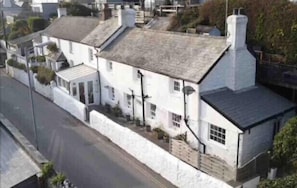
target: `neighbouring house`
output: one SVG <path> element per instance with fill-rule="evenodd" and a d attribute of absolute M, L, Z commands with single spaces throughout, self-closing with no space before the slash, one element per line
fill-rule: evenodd
<path fill-rule="evenodd" d="M 28 35 L 14 39 L 15 40 L 8 41 L 7 54 L 7 59 L 9 59 L 14 58 L 17 62 L 21 63 L 26 64 L 25 52 L 26 48 L 28 52 L 28 55 L 33 55 L 34 53 L 33 46 L 34 40 L 39 40 L 43 31 L 37 31 L 39 32 L 32 33 Z"/>
<path fill-rule="evenodd" d="M 41 169 L 30 157 L 17 141 L 12 137 L 10 132 L 8 132 L 0 122 L 0 150 L 1 148 L 0 157 L 1 170 L 0 173 L 0 187 L 4 188 L 11 187 L 23 187 L 38 188 L 40 183 L 38 179 L 41 173 Z"/>
<path fill-rule="evenodd" d="M 214 26 L 198 25 L 196 28 L 196 33 L 206 35 L 217 36 L 221 36 L 221 31 L 215 26 Z"/>
<path fill-rule="evenodd" d="M 32 7 L 32 11 L 36 13 L 40 13 L 43 18 L 47 20 L 52 17 L 54 17 L 57 13 L 57 9 L 59 5 L 59 1 L 57 0 L 32 0 L 31 7 Z"/>
<path fill-rule="evenodd" d="M 128 114 L 135 119 L 140 119 L 143 125 L 149 125 L 153 128 L 158 127 L 164 130 L 172 137 L 182 134 L 187 134 L 187 142 L 201 153 L 224 163 L 235 171 L 243 168 L 255 161 L 257 157 L 270 149 L 275 135 L 289 118 L 295 115 L 295 104 L 277 95 L 255 82 L 256 66 L 256 59 L 246 48 L 246 28 L 248 20 L 246 16 L 236 12 L 227 18 L 228 38 L 214 36 L 196 35 L 137 28 L 135 26 L 135 11 L 130 9 L 119 9 L 118 18 L 110 18 L 103 21 L 95 18 L 72 17 L 66 16 L 59 18 L 44 31 L 41 44 L 56 43 L 71 68 L 56 72 L 59 89 L 75 100 L 87 105 L 104 105 L 119 106 L 124 114 Z M 250 179 L 257 174 L 248 174 Z M 233 177 L 227 180 L 234 180 Z"/>

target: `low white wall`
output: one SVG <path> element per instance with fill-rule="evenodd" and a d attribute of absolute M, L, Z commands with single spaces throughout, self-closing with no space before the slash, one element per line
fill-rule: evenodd
<path fill-rule="evenodd" d="M 29 85 L 28 76 L 27 72 L 26 72 L 23 70 L 18 69 L 8 65 L 6 65 L 6 72 L 12 77 L 24 84 L 28 86 Z M 32 82 L 32 86 L 35 86 L 33 85 L 34 83 Z"/>
<path fill-rule="evenodd" d="M 138 160 L 143 163 L 175 185 L 179 187 L 194 188 L 200 187 L 207 188 L 219 187 L 222 188 L 231 188 L 231 186 L 200 171 L 199 171 L 175 157 L 166 151 L 134 132 L 127 128 L 123 127 L 109 119 L 105 116 L 93 110 L 90 114 L 90 126 L 101 133 L 109 138 L 113 142 L 119 146 L 133 156 Z"/>
<path fill-rule="evenodd" d="M 54 87 L 50 84 L 51 85 L 46 85 L 40 84 L 38 80 L 36 78 L 36 74 L 34 74 L 33 77 L 35 89 L 35 91 L 48 98 L 52 100 L 53 100 L 53 93 L 52 89 Z"/>
<path fill-rule="evenodd" d="M 82 121 L 85 121 L 86 119 L 85 108 L 86 110 L 86 105 L 78 101 L 63 91 L 56 87 L 54 87 L 53 90 L 53 102 L 62 108 L 67 111 L 78 119 Z"/>

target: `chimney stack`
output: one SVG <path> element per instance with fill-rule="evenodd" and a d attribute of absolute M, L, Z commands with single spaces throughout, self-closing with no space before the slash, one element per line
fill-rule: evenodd
<path fill-rule="evenodd" d="M 102 17 L 102 19 L 103 21 L 108 19 L 112 17 L 112 10 L 109 8 L 107 3 L 105 3 L 104 6 Z"/>
<path fill-rule="evenodd" d="M 66 8 L 58 7 L 57 11 L 58 17 L 59 18 L 63 16 L 67 16 L 67 9 Z"/>

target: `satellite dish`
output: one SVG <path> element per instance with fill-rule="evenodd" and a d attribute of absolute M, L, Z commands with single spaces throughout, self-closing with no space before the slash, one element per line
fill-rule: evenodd
<path fill-rule="evenodd" d="M 194 88 L 190 86 L 186 86 L 182 89 L 183 93 L 186 93 L 184 94 L 189 95 L 193 93 L 194 92 L 195 92 Z"/>

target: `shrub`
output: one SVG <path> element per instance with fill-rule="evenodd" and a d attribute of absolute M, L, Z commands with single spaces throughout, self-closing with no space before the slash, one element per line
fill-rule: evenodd
<path fill-rule="evenodd" d="M 52 44 L 48 44 L 47 48 L 50 52 L 55 53 L 56 53 L 58 52 L 58 48 L 55 43 L 50 43 Z"/>
<path fill-rule="evenodd" d="M 18 69 L 23 70 L 26 72 L 27 70 L 26 65 L 21 63 L 19 63 L 16 61 L 12 59 L 9 59 L 7 62 L 8 65 Z"/>
<path fill-rule="evenodd" d="M 39 68 L 38 66 L 37 74 L 36 78 L 39 82 L 40 83 L 44 85 L 49 85 L 51 81 L 53 81 L 55 78 L 55 72 L 45 67 L 41 66 Z"/>
<path fill-rule="evenodd" d="M 42 176 L 43 178 L 47 178 L 53 175 L 54 171 L 54 170 L 53 166 L 54 167 L 52 162 L 48 162 L 50 163 L 45 163 L 47 164 L 43 165 L 42 170 Z"/>
<path fill-rule="evenodd" d="M 162 129 L 158 128 L 154 128 L 153 131 L 155 131 L 157 134 L 157 138 L 159 139 L 163 139 L 163 138 L 165 134 L 165 133 Z"/>
<path fill-rule="evenodd" d="M 58 173 L 60 174 L 58 174 L 54 177 L 53 177 L 51 181 L 52 185 L 57 186 L 62 184 L 66 178 L 64 174 Z"/>
<path fill-rule="evenodd" d="M 35 32 L 45 29 L 47 25 L 47 21 L 44 19 L 40 17 L 29 17 L 28 20 L 28 25 L 32 32 Z"/>
<path fill-rule="evenodd" d="M 34 67 L 30 67 L 30 69 L 33 73 L 37 73 L 38 71 L 38 67 L 36 66 L 32 66 Z"/>
<path fill-rule="evenodd" d="M 112 113 L 117 117 L 121 116 L 122 115 L 122 111 L 119 105 L 119 104 L 120 103 L 116 104 L 116 106 L 112 108 Z"/>

